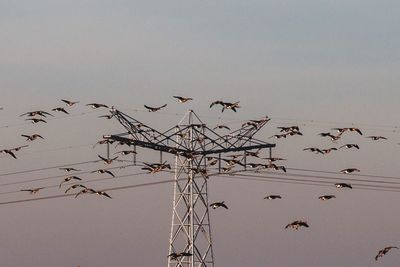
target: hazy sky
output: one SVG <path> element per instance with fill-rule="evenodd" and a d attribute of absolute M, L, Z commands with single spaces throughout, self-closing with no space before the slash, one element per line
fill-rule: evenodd
<path fill-rule="evenodd" d="M 64 175 L 56 169 L 7 175 L 3 174 L 97 159 L 96 154 L 104 154 L 105 147 L 91 147 L 105 134 L 125 131 L 117 122 L 99 119 L 106 111 L 93 111 L 83 104 L 97 102 L 112 105 L 155 127 L 165 129 L 175 125 L 189 108 L 195 110 L 209 124 L 225 123 L 238 128 L 243 121 L 268 115 L 273 119 L 257 138 L 278 143 L 274 155 L 286 158 L 285 167 L 333 172 L 352 167 L 362 169 L 359 178 L 394 182 L 398 179 L 399 136 L 400 62 L 400 1 L 336 0 L 271 1 L 267 0 L 105 1 L 66 1 L 62 0 L 12 1 L 0 0 L 0 107 L 1 150 L 25 144 L 21 134 L 39 133 L 45 137 L 17 153 L 18 161 L 7 155 L 0 155 L 0 203 L 32 197 L 19 189 L 55 185 L 37 195 L 55 195 L 64 192 L 56 187 L 62 178 L 10 185 L 6 183 Z M 400 193 L 366 190 L 339 191 L 335 188 L 216 177 L 209 181 L 209 201 L 225 200 L 231 209 L 211 211 L 212 231 L 216 266 L 266 266 L 271 267 L 396 266 L 400 260 L 400 251 L 391 251 L 377 263 L 373 259 L 378 250 L 388 245 L 400 245 L 398 226 L 400 221 L 396 204 L 400 199 Z M 2 205 L 0 258 L 3 266 L 143 266 L 166 266 L 172 206 L 173 184 L 169 183 L 111 192 L 113 200 L 90 196 Z M 29 125 L 18 115 L 31 110 L 48 110 L 62 105 L 61 98 L 81 101 L 67 117 L 59 114 L 45 125 Z M 104 188 L 172 179 L 171 173 L 139 175 L 93 183 L 93 187 Z M 349 133 L 337 145 L 320 138 L 317 133 L 353 124 L 364 131 L 364 136 Z M 301 151 L 308 146 L 339 146 L 348 142 L 360 143 L 360 151 L 341 151 L 324 156 Z M 284 140 L 269 139 L 281 125 L 299 125 L 304 135 Z M 218 100 L 240 101 L 241 107 L 237 113 L 228 111 L 221 114 L 218 108 L 209 109 L 210 102 Z M 297 231 L 283 230 L 284 226 L 295 219 L 308 220 L 310 228 Z M 143 113 L 143 104 L 157 106 L 165 103 L 169 105 L 159 114 Z M 182 106 L 171 95 L 193 96 L 194 102 Z M 316 197 L 326 193 L 337 194 L 337 199 L 322 204 Z M 267 193 L 283 194 L 283 200 L 273 202 L 262 200 Z M 143 151 L 140 161 L 158 160 L 158 154 Z M 84 172 L 103 167 L 102 163 L 78 165 Z M 372 142 L 363 137 L 368 135 L 384 135 L 388 141 Z M 119 170 L 118 175 L 141 173 L 140 167 Z M 85 180 L 102 176 L 90 173 Z M 396 180 L 372 176 L 395 176 Z M 307 175 L 330 175 L 306 172 Z"/>

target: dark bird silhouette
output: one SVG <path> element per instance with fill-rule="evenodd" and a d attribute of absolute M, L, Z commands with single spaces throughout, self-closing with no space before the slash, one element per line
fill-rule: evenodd
<path fill-rule="evenodd" d="M 132 150 L 124 150 L 122 151 L 116 152 L 115 154 L 127 155 L 132 154 L 136 154 L 138 153 Z"/>
<path fill-rule="evenodd" d="M 52 111 L 66 113 L 64 114 L 69 114 L 69 112 L 67 112 L 64 108 L 60 107 L 56 107 L 58 108 L 53 108 Z"/>
<path fill-rule="evenodd" d="M 285 134 L 278 134 L 270 136 L 269 138 L 277 138 L 275 139 L 286 138 L 288 135 L 288 133 L 283 133 Z"/>
<path fill-rule="evenodd" d="M 290 228 L 297 230 L 300 228 L 298 227 L 304 227 L 308 228 L 309 226 L 307 222 L 299 220 L 297 220 L 291 223 L 286 225 L 285 228 L 285 229 Z"/>
<path fill-rule="evenodd" d="M 32 111 L 21 114 L 20 117 L 25 116 L 25 115 L 29 117 L 39 116 L 46 117 L 47 115 L 52 116 L 53 116 L 53 115 L 45 111 L 39 110 L 37 111 Z"/>
<path fill-rule="evenodd" d="M 112 114 L 108 115 L 104 115 L 98 116 L 100 118 L 111 119 L 115 116 Z"/>
<path fill-rule="evenodd" d="M 286 160 L 286 159 L 275 157 L 270 157 L 266 158 L 262 158 L 265 159 L 270 163 L 277 161 L 279 161 Z"/>
<path fill-rule="evenodd" d="M 303 136 L 303 134 L 299 131 L 291 131 L 287 132 L 287 135 L 290 136 L 298 135 Z"/>
<path fill-rule="evenodd" d="M 330 141 L 336 141 L 340 139 L 341 138 L 341 134 L 337 135 L 338 136 L 333 135 L 330 133 L 321 133 L 317 134 L 323 137 L 328 137 L 332 140 Z"/>
<path fill-rule="evenodd" d="M 344 169 L 339 172 L 347 174 L 355 172 L 360 172 L 360 170 L 356 168 L 346 168 L 348 169 Z"/>
<path fill-rule="evenodd" d="M 33 141 L 37 139 L 38 138 L 44 139 L 41 135 L 37 134 L 27 135 L 22 134 L 21 136 L 27 138 L 26 141 Z"/>
<path fill-rule="evenodd" d="M 23 191 L 31 193 L 29 194 L 34 194 L 38 193 L 39 190 L 44 189 L 44 187 L 38 187 L 40 188 L 26 189 L 22 189 L 19 191 Z"/>
<path fill-rule="evenodd" d="M 265 196 L 264 199 L 272 200 L 276 199 L 280 199 L 283 198 L 279 195 L 267 195 L 269 196 Z"/>
<path fill-rule="evenodd" d="M 39 118 L 29 118 L 24 120 L 29 121 L 30 121 L 34 124 L 41 122 L 46 123 L 48 123 L 44 120 Z"/>
<path fill-rule="evenodd" d="M 186 257 L 192 256 L 192 254 L 188 252 L 184 252 L 176 253 L 174 252 L 170 254 L 166 257 L 170 257 L 172 259 L 170 260 L 175 260 L 175 261 L 182 257 L 188 256 Z"/>
<path fill-rule="evenodd" d="M 76 171 L 80 171 L 80 170 L 70 167 L 63 167 L 58 169 L 63 170 L 67 172 Z"/>
<path fill-rule="evenodd" d="M 63 99 L 60 100 L 65 103 L 66 103 L 67 106 L 72 106 L 80 102 L 78 101 L 71 101 Z"/>
<path fill-rule="evenodd" d="M 188 101 L 193 100 L 192 98 L 179 96 L 173 96 L 173 98 L 179 99 L 177 100 L 181 103 L 184 103 Z"/>
<path fill-rule="evenodd" d="M 112 197 L 104 191 L 95 191 L 94 193 L 98 195 L 107 197 L 111 199 L 112 199 Z"/>
<path fill-rule="evenodd" d="M 387 138 L 382 136 L 369 136 L 365 138 L 370 138 L 372 140 L 376 140 L 374 141 L 378 140 L 382 140 L 380 139 L 385 140 L 387 140 Z"/>
<path fill-rule="evenodd" d="M 224 125 L 217 125 L 217 126 L 213 128 L 213 130 L 220 129 L 226 129 L 230 131 L 231 130 L 228 126 Z"/>
<path fill-rule="evenodd" d="M 99 173 L 103 174 L 106 173 L 112 176 L 112 177 L 116 177 L 115 176 L 111 171 L 104 169 L 100 169 L 90 172 L 93 173 Z"/>
<path fill-rule="evenodd" d="M 257 157 L 258 159 L 259 155 L 259 154 L 261 150 L 262 149 L 257 149 L 259 150 L 253 152 L 251 151 L 245 151 L 245 156 Z"/>
<path fill-rule="evenodd" d="M 285 172 L 286 172 L 286 168 L 283 166 L 279 166 L 275 164 L 270 162 L 270 163 L 264 165 L 265 168 L 271 168 L 275 170 L 281 170 Z"/>
<path fill-rule="evenodd" d="M 254 169 L 259 168 L 264 166 L 264 164 L 258 163 L 247 163 L 246 166 L 247 167 Z"/>
<path fill-rule="evenodd" d="M 333 128 L 331 129 L 337 131 L 339 135 L 340 135 L 347 131 L 349 129 L 347 128 Z"/>
<path fill-rule="evenodd" d="M 65 193 L 66 193 L 72 189 L 80 188 L 87 189 L 87 187 L 81 184 L 75 184 L 66 189 Z"/>
<path fill-rule="evenodd" d="M 224 201 L 220 202 L 215 202 L 210 204 L 209 206 L 214 209 L 221 207 L 226 208 L 224 209 L 228 209 L 228 208 L 224 202 Z"/>
<path fill-rule="evenodd" d="M 322 154 L 327 154 L 333 151 L 336 151 L 338 149 L 334 147 L 326 149 L 322 149 L 320 150 L 324 153 Z"/>
<path fill-rule="evenodd" d="M 352 132 L 356 132 L 360 135 L 363 135 L 360 129 L 359 128 L 351 127 L 347 129 Z"/>
<path fill-rule="evenodd" d="M 91 108 L 95 109 L 103 107 L 105 108 L 109 108 L 107 105 L 98 103 L 89 103 L 91 104 L 86 104 L 86 106 L 90 106 Z"/>
<path fill-rule="evenodd" d="M 151 164 L 147 163 L 144 163 L 145 167 L 142 168 L 142 170 L 146 170 L 150 172 L 148 173 L 156 173 L 161 171 L 165 169 L 171 169 L 171 168 L 170 164 L 166 164 L 166 161 L 162 163 L 155 163 Z"/>
<path fill-rule="evenodd" d="M 62 184 L 66 182 L 68 182 L 74 179 L 75 180 L 79 180 L 79 181 L 83 180 L 79 177 L 75 176 L 71 176 L 64 178 L 62 182 L 60 183 L 59 188 L 61 188 Z"/>
<path fill-rule="evenodd" d="M 343 146 L 339 147 L 339 149 L 343 148 L 347 148 L 348 149 L 353 148 L 360 149 L 358 145 L 356 144 L 344 144 L 346 145 L 341 145 Z"/>
<path fill-rule="evenodd" d="M 109 139 L 104 139 L 102 140 L 101 140 L 97 142 L 93 145 L 93 149 L 96 145 L 101 144 L 113 144 L 114 142 L 113 140 Z"/>
<path fill-rule="evenodd" d="M 88 193 L 93 194 L 97 192 L 93 189 L 91 188 L 85 188 L 83 189 L 75 195 L 75 199 L 76 198 L 80 195 L 82 194 L 86 194 Z"/>
<path fill-rule="evenodd" d="M 239 103 L 239 101 L 233 103 L 225 102 L 218 100 L 219 101 L 215 101 L 210 104 L 210 108 L 211 108 L 215 105 L 221 105 L 222 107 L 222 112 L 227 109 L 234 110 L 232 111 L 237 112 L 237 109 L 240 108 Z"/>
<path fill-rule="evenodd" d="M 152 107 L 145 105 L 143 106 L 150 112 L 154 112 L 158 111 L 163 108 L 167 106 L 167 104 L 164 104 L 164 105 L 157 107 Z"/>
<path fill-rule="evenodd" d="M 335 187 L 340 188 L 347 188 L 352 189 L 352 188 L 351 184 L 345 183 L 335 183 Z"/>
<path fill-rule="evenodd" d="M 104 161 L 105 164 L 110 164 L 115 160 L 119 157 L 118 156 L 113 158 L 108 159 L 103 157 L 99 155 L 98 156 L 99 158 Z"/>
<path fill-rule="evenodd" d="M 223 105 L 222 112 L 224 112 L 224 110 L 228 109 L 233 111 L 236 112 L 237 112 L 237 109 L 240 108 L 239 103 L 239 101 L 232 103 L 224 103 Z"/>
<path fill-rule="evenodd" d="M 380 257 L 382 257 L 392 249 L 399 249 L 398 247 L 394 246 L 389 246 L 387 247 L 386 247 L 379 251 L 377 255 L 375 257 L 376 262 Z"/>
<path fill-rule="evenodd" d="M 335 195 L 321 195 L 323 196 L 319 196 L 318 199 L 322 200 L 325 201 L 323 200 L 328 200 L 333 198 L 337 198 L 336 197 Z"/>
<path fill-rule="evenodd" d="M 304 148 L 303 151 L 317 152 L 315 153 L 319 154 L 317 153 L 324 154 L 324 153 L 321 149 L 312 147 L 311 147 L 307 148 Z"/>
<path fill-rule="evenodd" d="M 4 150 L 0 150 L 0 153 L 3 153 L 11 155 L 13 158 L 17 159 L 16 154 L 15 156 L 15 152 L 14 154 L 11 149 L 2 149 Z"/>
<path fill-rule="evenodd" d="M 290 132 L 294 131 L 298 132 L 300 131 L 298 126 L 291 126 L 285 127 L 281 126 L 283 127 L 276 127 L 281 130 L 279 131 L 282 132 Z"/>
<path fill-rule="evenodd" d="M 210 108 L 211 108 L 215 105 L 219 105 L 223 106 L 225 103 L 223 101 L 217 100 L 219 101 L 215 101 L 210 104 Z"/>

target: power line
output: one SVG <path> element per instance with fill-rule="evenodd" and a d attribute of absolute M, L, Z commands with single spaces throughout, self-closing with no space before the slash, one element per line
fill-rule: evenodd
<path fill-rule="evenodd" d="M 312 183 L 318 185 L 318 184 L 333 185 L 333 182 L 317 180 L 302 179 L 298 178 L 280 177 L 276 177 L 257 175 L 246 174 L 234 173 L 230 173 L 232 174 L 227 174 L 225 175 L 230 175 L 244 177 L 244 178 L 248 177 L 253 178 L 262 178 L 281 181 L 298 182 Z M 355 183 L 351 183 L 352 186 L 355 186 L 355 188 L 364 188 L 362 189 L 368 188 L 369 190 L 380 191 L 384 191 L 380 189 L 391 189 L 396 192 L 400 192 L 400 187 L 387 186 L 381 185 L 372 185 Z"/>
<path fill-rule="evenodd" d="M 90 160 L 92 161 L 74 162 L 76 163 L 58 165 L 54 166 L 40 168 L 27 170 L 18 171 L 5 173 L 0 174 L 0 177 L 8 176 L 12 175 L 28 173 L 34 172 L 47 170 L 65 167 L 82 165 L 83 164 L 94 163 L 101 162 L 101 160 Z"/>
<path fill-rule="evenodd" d="M 20 203 L 36 201 L 51 199 L 62 198 L 68 197 L 77 195 L 74 193 L 68 193 L 70 194 L 66 194 L 49 196 L 34 198 L 29 199 L 17 200 L 2 202 L 0 202 L 0 205 L 4 205 Z M 163 181 L 151 182 L 146 183 L 131 185 L 126 186 L 114 187 L 100 190 L 103 191 L 113 191 L 126 189 L 143 187 L 148 186 L 163 184 L 174 182 L 176 180 L 167 180 Z"/>

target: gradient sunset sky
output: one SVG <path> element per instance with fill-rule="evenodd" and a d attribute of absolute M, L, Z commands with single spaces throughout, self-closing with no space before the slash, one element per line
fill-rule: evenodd
<path fill-rule="evenodd" d="M 125 132 L 116 120 L 99 119 L 107 110 L 92 110 L 84 104 L 98 102 L 113 106 L 158 129 L 167 129 L 178 123 L 188 109 L 193 109 L 208 125 L 226 124 L 235 129 L 246 121 L 267 115 L 272 119 L 257 137 L 277 145 L 272 154 L 287 159 L 288 176 L 275 176 L 284 178 L 307 175 L 306 179 L 323 181 L 323 176 L 364 180 L 358 184 L 371 184 L 370 190 L 355 186 L 353 190 L 338 190 L 333 185 L 319 186 L 220 176 L 209 179 L 209 201 L 226 201 L 230 210 L 210 210 L 211 217 L 215 266 L 277 267 L 398 266 L 400 251 L 393 250 L 377 262 L 373 259 L 378 251 L 388 245 L 400 246 L 400 218 L 397 205 L 400 201 L 399 166 L 400 146 L 399 123 L 400 77 L 400 1 L 322 0 L 287 1 L 258 0 L 114 1 L 96 0 L 68 1 L 64 0 L 4 1 L 0 3 L 0 108 L 0 150 L 28 144 L 27 148 L 17 152 L 17 160 L 5 154 L 0 154 L 0 207 L 3 215 L 0 221 L 0 266 L 67 266 L 98 267 L 121 266 L 166 266 L 172 209 L 173 183 L 167 183 L 110 192 L 112 200 L 94 196 L 64 198 L 9 204 L 5 202 L 64 193 L 58 187 L 63 172 L 55 168 L 38 171 L 22 171 L 96 160 L 98 154 L 105 154 L 105 146 L 92 147 L 103 135 Z M 122 177 L 89 184 L 100 189 L 173 179 L 171 173 L 143 174 L 138 166 L 114 171 Z M 32 125 L 19 116 L 28 111 L 66 106 L 59 99 L 77 100 L 81 102 L 68 109 L 71 115 L 57 114 L 45 124 Z M 336 144 L 317 135 L 334 127 L 359 127 L 364 135 L 347 134 Z M 307 146 L 338 147 L 346 143 L 358 143 L 361 150 L 340 150 L 324 156 L 303 151 Z M 277 126 L 299 125 L 303 135 L 281 140 L 268 138 L 279 132 Z M 213 100 L 240 101 L 241 108 L 236 113 L 208 107 Z M 285 230 L 283 226 L 297 219 L 308 220 L 310 228 L 297 231 Z M 158 161 L 158 153 L 139 150 L 139 162 Z M 28 143 L 20 134 L 40 133 L 46 139 Z M 102 162 L 77 165 L 83 172 L 105 167 Z M 353 167 L 360 168 L 360 176 L 342 176 L 338 171 Z M 172 95 L 192 96 L 193 102 L 179 105 Z M 169 105 L 159 113 L 148 113 L 143 104 L 151 106 Z M 52 186 L 32 196 L 20 189 Z M 336 199 L 326 202 L 317 200 L 321 194 L 336 194 Z M 271 193 L 283 195 L 281 200 L 267 201 L 264 196 Z M 381 134 L 389 139 L 375 142 L 364 137 Z M 381 186 L 398 187 L 396 192 L 377 190 Z M 97 174 L 85 174 L 84 179 L 102 178 Z M 173 157 L 165 157 L 172 164 Z"/>

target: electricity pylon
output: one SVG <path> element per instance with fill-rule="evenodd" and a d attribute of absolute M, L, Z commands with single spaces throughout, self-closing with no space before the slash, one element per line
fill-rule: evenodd
<path fill-rule="evenodd" d="M 179 124 L 164 132 L 160 132 L 117 110 L 110 110 L 114 116 L 125 128 L 127 132 L 122 134 L 105 136 L 103 137 L 126 144 L 143 147 L 175 155 L 175 176 L 173 206 L 171 229 L 169 247 L 168 267 L 174 266 L 179 267 L 197 267 L 214 266 L 214 259 L 209 211 L 208 192 L 207 184 L 209 176 L 221 173 L 221 155 L 231 152 L 244 152 L 241 165 L 246 167 L 246 153 L 251 150 L 267 148 L 271 149 L 275 145 L 252 138 L 270 119 L 252 120 L 244 123 L 241 128 L 226 135 L 221 135 L 206 126 L 192 110 L 188 112 Z M 207 160 L 210 156 L 219 161 L 218 170 L 212 174 L 207 167 Z M 230 164 L 224 171 L 230 171 L 234 164 Z"/>

